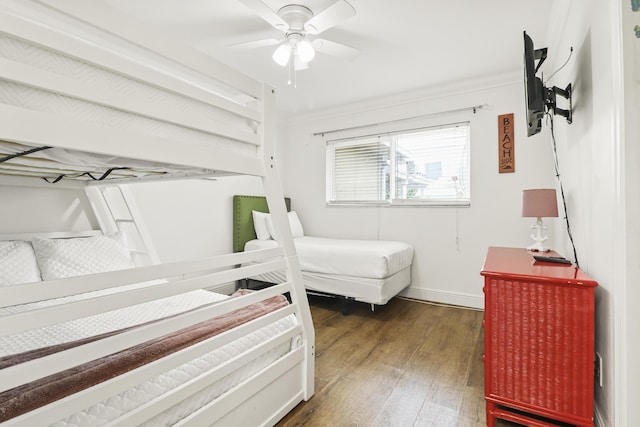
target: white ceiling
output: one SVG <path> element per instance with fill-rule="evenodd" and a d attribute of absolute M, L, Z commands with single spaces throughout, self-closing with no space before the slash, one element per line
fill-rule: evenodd
<path fill-rule="evenodd" d="M 354 60 L 344 60 L 318 53 L 307 70 L 297 72 L 297 87 L 287 86 L 288 70 L 275 64 L 271 58 L 275 46 L 246 50 L 228 48 L 233 44 L 267 38 L 280 38 L 283 34 L 268 24 L 238 0 L 102 0 L 148 24 L 160 26 L 163 31 L 250 76 L 273 85 L 277 90 L 277 104 L 280 115 L 289 116 L 384 96 L 418 90 L 426 90 L 440 86 L 522 72 L 522 33 L 524 29 L 532 36 L 537 48 L 545 45 L 554 0 L 457 0 L 349 0 L 358 14 L 322 33 L 319 37 L 354 47 L 362 51 Z M 318 14 L 336 0 L 298 0 L 297 4 L 303 4 Z M 296 0 L 264 0 L 274 11 Z"/>

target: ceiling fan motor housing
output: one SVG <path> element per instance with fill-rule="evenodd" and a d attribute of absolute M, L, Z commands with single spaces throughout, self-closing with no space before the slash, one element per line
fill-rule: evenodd
<path fill-rule="evenodd" d="M 308 8 L 304 6 L 295 4 L 287 5 L 278 10 L 277 14 L 287 23 L 289 28 L 278 28 L 288 33 L 298 33 L 304 36 L 305 32 L 304 26 L 307 21 L 313 17 L 313 12 Z"/>

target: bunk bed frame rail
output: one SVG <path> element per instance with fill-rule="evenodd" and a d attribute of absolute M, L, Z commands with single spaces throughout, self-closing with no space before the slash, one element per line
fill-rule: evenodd
<path fill-rule="evenodd" d="M 236 426 L 273 425 L 302 400 L 311 398 L 314 388 L 314 329 L 288 222 L 282 189 L 275 165 L 275 91 L 267 85 L 257 82 L 198 52 L 184 48 L 161 32 L 144 26 L 101 2 L 42 0 L 4 0 L 0 7 L 0 143 L 51 148 L 113 157 L 178 171 L 180 176 L 254 175 L 261 178 L 276 231 L 281 238 L 278 250 L 248 256 L 270 261 L 260 268 L 287 271 L 286 281 L 273 287 L 220 302 L 113 339 L 105 339 L 19 366 L 0 370 L 1 391 L 69 366 L 113 352 L 115 347 L 140 343 L 204 318 L 216 316 L 280 294 L 289 294 L 292 303 L 287 307 L 137 369 L 7 421 L 6 425 L 40 425 L 63 417 L 193 357 L 220 346 L 278 318 L 294 315 L 297 325 L 245 354 L 234 357 L 200 378 L 128 413 L 126 423 L 139 424 L 272 348 L 288 340 L 294 343 L 291 351 L 180 422 Z M 135 290 L 34 310 L 29 315 L 15 314 L 0 317 L 0 335 L 93 314 L 194 289 L 204 289 L 256 274 L 255 267 L 238 267 L 248 259 L 233 253 L 205 260 L 163 265 L 149 265 L 121 271 L 0 288 L 0 301 L 3 307 L 116 287 L 162 278 L 168 281 L 142 290 Z M 17 177 L 41 177 L 31 166 L 16 166 L 12 160 L 0 163 L 0 183 L 15 184 Z M 106 209 L 98 215 L 103 233 L 119 227 Z M 152 252 L 141 265 L 156 263 L 157 258 Z M 34 157 L 48 153 L 48 149 L 35 152 Z"/>
<path fill-rule="evenodd" d="M 35 360 L 0 370 L 0 392 L 4 391 L 176 331 L 193 324 L 237 310 L 263 300 L 288 293 L 292 298 L 291 304 L 286 307 L 148 365 L 142 367 L 9 421 L 5 425 L 43 425 L 54 419 L 62 419 L 86 407 L 88 402 L 99 402 L 157 375 L 242 337 L 250 332 L 291 314 L 301 319 L 304 305 L 300 306 L 293 283 L 286 282 L 261 291 L 226 300 L 168 319 Z M 255 267 L 235 267 L 241 262 L 272 260 L 283 253 L 280 248 L 242 257 L 232 254 L 207 260 L 168 264 L 50 281 L 43 287 L 39 283 L 0 288 L 0 299 L 3 307 L 126 285 L 136 281 L 150 281 L 165 277 L 179 277 L 201 273 L 197 278 L 178 279 L 139 290 L 92 298 L 76 303 L 62 304 L 40 310 L 27 316 L 19 314 L 3 316 L 0 320 L 0 335 L 7 335 L 56 322 L 79 318 L 87 310 L 94 314 L 195 289 L 201 289 L 256 274 Z M 287 341 L 293 341 L 292 351 L 273 365 L 239 384 L 231 391 L 193 414 L 190 419 L 205 417 L 210 424 L 219 419 L 222 425 L 254 425 L 254 422 L 278 419 L 305 397 L 304 387 L 299 387 L 296 393 L 273 393 L 273 388 L 290 390 L 292 383 L 305 384 L 305 351 L 303 326 L 300 322 L 296 325 L 248 352 L 230 360 L 183 387 L 178 388 L 137 409 L 122 416 L 116 422 L 133 425 L 156 415 L 174 404 L 240 368 L 261 355 Z M 250 404 L 255 405 L 258 399 L 261 403 L 258 409 L 250 414 L 236 407 Z M 283 268 L 285 263 L 281 261 L 270 261 L 272 268 Z M 0 241 L 16 236 L 0 236 Z"/>
<path fill-rule="evenodd" d="M 197 69 L 213 70 L 222 65 L 201 54 L 184 59 L 196 61 L 196 67 L 189 67 L 147 50 L 142 63 L 139 47 L 124 43 L 102 28 L 74 22 L 79 29 L 75 32 L 65 32 L 51 26 L 65 20 L 59 11 L 49 10 L 36 16 L 42 20 L 17 15 L 13 10 L 0 9 L 0 113 L 4 119 L 0 135 L 0 141 L 17 142 L 35 147 L 49 146 L 206 170 L 218 174 L 226 172 L 264 176 L 264 164 L 262 154 L 264 97 L 274 90 L 263 85 L 247 84 L 246 79 L 231 78 L 227 69 L 215 79 Z M 229 94 L 222 96 L 200 86 L 226 87 L 228 82 L 245 83 L 236 89 L 254 102 L 243 104 L 235 102 Z M 85 21 L 90 18 L 104 26 L 108 25 L 107 16 L 117 23 L 117 18 L 104 11 L 85 11 Z M 167 55 L 173 58 L 186 55 L 175 46 Z M 79 2 L 70 1 L 58 6 L 73 10 Z M 49 65 L 55 62 L 63 63 L 60 67 Z M 92 4 L 91 9 L 100 8 L 99 4 Z M 181 150 L 175 150 L 178 138 Z M 43 2 L 25 2 L 37 5 Z"/>

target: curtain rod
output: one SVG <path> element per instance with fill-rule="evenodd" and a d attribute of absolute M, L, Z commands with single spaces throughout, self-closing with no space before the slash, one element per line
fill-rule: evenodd
<path fill-rule="evenodd" d="M 324 131 L 313 133 L 313 136 L 324 136 L 327 134 L 353 130 L 389 124 L 412 120 L 420 118 L 443 114 L 455 113 L 465 111 L 471 111 L 475 114 L 477 110 L 484 108 L 488 104 L 482 104 L 469 107 L 431 113 L 415 116 L 393 120 L 363 125 L 360 125 L 346 128 L 336 129 Z"/>

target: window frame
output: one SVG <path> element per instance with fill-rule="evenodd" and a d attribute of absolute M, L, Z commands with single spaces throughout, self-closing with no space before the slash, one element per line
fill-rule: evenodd
<path fill-rule="evenodd" d="M 354 207 L 361 206 L 424 207 L 469 207 L 471 203 L 471 120 L 465 119 L 449 123 L 427 124 L 417 127 L 392 129 L 382 132 L 363 135 L 357 135 L 325 141 L 325 181 L 326 185 L 325 192 L 325 201 L 327 206 L 335 207 L 344 206 Z M 466 126 L 466 141 L 461 158 L 466 161 L 465 170 L 468 176 L 466 183 L 468 187 L 465 198 L 460 199 L 431 197 L 427 198 L 399 198 L 393 197 L 397 190 L 395 182 L 398 176 L 398 168 L 396 163 L 398 150 L 397 136 L 424 131 L 446 128 L 453 128 L 459 126 Z M 368 141 L 373 142 L 376 137 L 381 141 L 385 138 L 390 139 L 389 160 L 389 172 L 383 172 L 384 168 L 380 168 L 380 173 L 389 181 L 389 199 L 369 200 L 331 200 L 334 191 L 335 149 L 335 145 L 342 144 L 347 146 L 350 141 L 355 147 L 359 141 Z"/>

